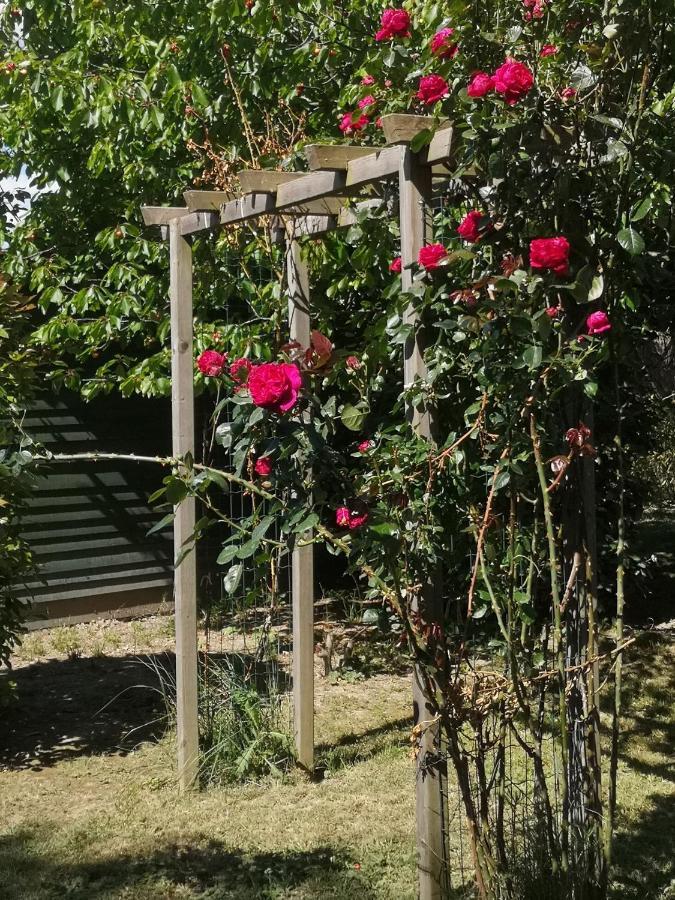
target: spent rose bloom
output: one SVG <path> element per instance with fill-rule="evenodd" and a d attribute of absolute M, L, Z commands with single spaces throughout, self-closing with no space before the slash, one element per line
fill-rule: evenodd
<path fill-rule="evenodd" d="M 290 411 L 297 401 L 299 391 L 302 385 L 302 378 L 299 370 L 296 365 L 285 363 L 265 363 L 251 367 L 248 379 L 248 388 L 255 405 L 278 413 Z"/>
<path fill-rule="evenodd" d="M 220 376 L 223 372 L 227 359 L 227 354 L 222 354 L 213 350 L 206 350 L 201 353 L 197 359 L 197 366 L 200 372 L 205 376 L 214 377 Z"/>
<path fill-rule="evenodd" d="M 231 378 L 239 384 L 245 384 L 248 378 L 248 375 L 253 364 L 247 358 L 238 358 L 231 363 L 229 370 Z"/>
<path fill-rule="evenodd" d="M 359 109 L 364 109 L 376 103 L 376 99 L 373 95 L 368 95 L 363 98 L 359 100 L 357 105 Z"/>
<path fill-rule="evenodd" d="M 431 74 L 421 78 L 419 84 L 419 88 L 416 94 L 417 99 L 423 102 L 426 106 L 432 105 L 441 100 L 449 93 L 449 86 L 447 82 L 443 77 L 436 74 Z"/>
<path fill-rule="evenodd" d="M 375 41 L 383 41 L 390 40 L 395 37 L 410 37 L 410 17 L 406 10 L 393 8 L 385 10 L 382 14 L 380 22 L 381 26 L 375 36 Z"/>
<path fill-rule="evenodd" d="M 550 44 L 545 44 L 540 51 L 539 56 L 544 58 L 558 53 L 559 49 L 557 46 Z"/>
<path fill-rule="evenodd" d="M 494 78 L 485 72 L 479 71 L 473 75 L 467 87 L 467 95 L 473 98 L 480 98 L 485 96 L 494 89 Z"/>
<path fill-rule="evenodd" d="M 383 128 L 383 123 L 382 118 L 381 116 L 376 118 L 375 122 L 375 126 L 378 128 Z"/>
<path fill-rule="evenodd" d="M 570 86 L 565 88 L 560 92 L 560 96 L 565 100 L 569 100 L 574 98 L 577 94 L 577 90 Z"/>
<path fill-rule="evenodd" d="M 346 358 L 345 363 L 348 368 L 354 371 L 359 370 L 362 366 L 362 364 L 358 357 L 351 355 Z"/>
<path fill-rule="evenodd" d="M 588 334 L 593 335 L 601 335 L 611 330 L 612 326 L 606 312 L 600 310 L 592 313 L 586 318 L 586 325 Z"/>
<path fill-rule="evenodd" d="M 256 474 L 265 477 L 270 475 L 272 471 L 272 463 L 269 457 L 259 457 L 255 463 L 254 470 Z"/>
<path fill-rule="evenodd" d="M 459 48 L 458 44 L 452 39 L 455 30 L 451 28 L 442 28 L 431 38 L 430 45 L 430 50 L 433 55 L 442 58 L 453 58 L 457 55 Z"/>
<path fill-rule="evenodd" d="M 457 232 L 463 240 L 470 242 L 477 242 L 480 238 L 481 234 L 480 223 L 485 217 L 483 213 L 477 210 L 473 210 L 464 217 L 457 228 Z"/>
<path fill-rule="evenodd" d="M 530 243 L 530 265 L 533 270 L 549 270 L 558 275 L 566 275 L 569 270 L 569 261 L 570 245 L 565 237 L 559 237 L 533 239 Z"/>
<path fill-rule="evenodd" d="M 445 247 L 439 243 L 434 243 L 422 247 L 419 252 L 418 257 L 418 263 L 428 271 L 436 269 L 441 261 L 448 255 Z"/>
<path fill-rule="evenodd" d="M 361 84 L 365 86 L 371 86 L 375 84 L 376 80 L 373 75 L 367 74 L 361 78 Z"/>
<path fill-rule="evenodd" d="M 400 256 L 394 258 L 391 262 L 389 266 L 389 271 L 393 273 L 401 273 L 402 269 L 402 261 Z"/>
<path fill-rule="evenodd" d="M 529 92 L 534 83 L 534 77 L 529 68 L 524 64 L 512 59 L 508 59 L 494 72 L 494 86 L 496 91 L 503 95 L 505 101 L 508 105 L 512 106 Z"/>
<path fill-rule="evenodd" d="M 349 527 L 350 516 L 350 512 L 348 507 L 343 507 L 336 508 L 335 518 L 336 516 L 336 524 L 341 527 Z"/>
<path fill-rule="evenodd" d="M 561 307 L 557 306 L 548 306 L 545 311 L 547 316 L 552 319 L 557 318 L 561 312 Z"/>
<path fill-rule="evenodd" d="M 363 115 L 356 116 L 356 113 L 346 113 L 340 118 L 339 128 L 345 135 L 360 131 L 369 124 L 369 120 L 367 116 Z"/>
<path fill-rule="evenodd" d="M 365 453 L 369 451 L 374 446 L 374 442 L 370 440 L 364 440 L 358 444 L 357 449 L 360 453 Z"/>

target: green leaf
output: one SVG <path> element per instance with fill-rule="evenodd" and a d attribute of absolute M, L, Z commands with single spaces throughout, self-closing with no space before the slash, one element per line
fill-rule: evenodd
<path fill-rule="evenodd" d="M 216 560 L 216 564 L 223 565 L 235 558 L 239 549 L 239 545 L 226 545 L 221 551 Z"/>
<path fill-rule="evenodd" d="M 573 71 L 570 76 L 570 85 L 578 90 L 585 90 L 591 87 L 595 82 L 595 77 L 592 71 L 585 65 L 579 65 Z"/>
<path fill-rule="evenodd" d="M 166 496 L 168 501 L 174 505 L 180 504 L 179 503 L 186 498 L 188 492 L 187 485 L 179 479 L 171 479 L 167 485 L 166 490 Z"/>
<path fill-rule="evenodd" d="M 174 521 L 174 513 L 172 512 L 165 516 L 148 530 L 147 535 L 153 534 L 161 530 Z"/>
<path fill-rule="evenodd" d="M 633 212 L 630 217 L 633 222 L 642 220 L 650 211 L 652 207 L 652 200 L 649 196 L 645 198 L 635 207 Z"/>
<path fill-rule="evenodd" d="M 359 431 L 361 428 L 366 416 L 366 413 L 351 405 L 346 405 L 341 412 L 341 421 L 345 427 L 352 431 Z"/>
<path fill-rule="evenodd" d="M 622 248 L 632 255 L 639 255 L 644 251 L 645 247 L 644 241 L 640 234 L 631 227 L 629 227 L 620 231 L 617 235 L 617 239 Z"/>
<path fill-rule="evenodd" d="M 629 149 L 623 141 L 617 139 L 608 142 L 606 153 L 599 159 L 602 164 L 611 163 L 628 155 Z"/>
<path fill-rule="evenodd" d="M 532 345 L 525 350 L 522 355 L 522 358 L 525 364 L 531 369 L 536 369 L 541 364 L 542 358 L 542 349 L 541 345 Z"/>
<path fill-rule="evenodd" d="M 425 128 L 416 134 L 412 140 L 410 146 L 412 152 L 417 152 L 429 144 L 434 134 L 433 130 L 429 128 Z"/>
<path fill-rule="evenodd" d="M 240 582 L 243 572 L 243 563 L 238 563 L 230 568 L 224 577 L 223 582 L 223 586 L 225 591 L 228 595 L 232 595 L 236 590 Z"/>

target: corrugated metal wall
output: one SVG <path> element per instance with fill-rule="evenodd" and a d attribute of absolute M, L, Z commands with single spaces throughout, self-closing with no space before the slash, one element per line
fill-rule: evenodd
<path fill-rule="evenodd" d="M 54 464 L 40 480 L 24 521 L 24 536 L 31 546 L 38 566 L 38 575 L 22 589 L 34 599 L 31 618 L 82 620 L 98 614 L 130 612 L 172 600 L 171 529 L 148 537 L 148 530 L 160 516 L 148 505 L 147 496 L 160 485 L 163 471 L 157 466 L 135 462 L 79 462 Z M 52 452 L 108 451 L 146 455 L 167 455 L 170 447 L 170 411 L 168 402 L 106 397 L 84 405 L 77 397 L 45 395 L 26 412 L 25 429 Z"/>

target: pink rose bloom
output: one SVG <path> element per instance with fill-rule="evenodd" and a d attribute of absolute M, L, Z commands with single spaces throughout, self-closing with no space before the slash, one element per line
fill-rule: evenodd
<path fill-rule="evenodd" d="M 546 314 L 549 318 L 553 319 L 558 317 L 559 313 L 561 312 L 561 308 L 556 306 L 550 306 L 546 308 Z"/>
<path fill-rule="evenodd" d="M 474 209 L 464 217 L 457 229 L 457 232 L 463 240 L 474 243 L 480 239 L 480 223 L 485 217 L 483 213 Z"/>
<path fill-rule="evenodd" d="M 371 95 L 367 95 L 367 96 L 358 101 L 358 109 L 364 109 L 376 103 L 375 97 Z"/>
<path fill-rule="evenodd" d="M 381 27 L 375 36 L 375 41 L 383 41 L 390 40 L 395 37 L 400 38 L 410 36 L 410 16 L 404 9 L 387 9 L 382 14 L 380 22 Z"/>
<path fill-rule="evenodd" d="M 256 474 L 265 477 L 270 475 L 272 471 L 272 463 L 269 457 L 259 457 L 255 463 L 254 470 Z"/>
<path fill-rule="evenodd" d="M 369 120 L 367 116 L 361 115 L 356 118 L 355 119 L 356 113 L 345 113 L 340 120 L 339 128 L 345 135 L 360 131 L 369 124 Z"/>
<path fill-rule="evenodd" d="M 601 335 L 611 330 L 612 326 L 606 313 L 602 310 L 591 313 L 586 320 L 586 325 L 588 334 L 593 335 Z"/>
<path fill-rule="evenodd" d="M 508 105 L 512 106 L 529 92 L 534 83 L 534 77 L 529 68 L 524 64 L 512 59 L 508 59 L 494 72 L 494 86 L 496 91 L 504 96 L 504 100 Z"/>
<path fill-rule="evenodd" d="M 457 43 L 451 39 L 455 30 L 451 28 L 442 28 L 431 38 L 430 45 L 430 50 L 433 55 L 442 58 L 453 58 L 457 55 L 459 48 Z"/>
<path fill-rule="evenodd" d="M 494 89 L 494 78 L 485 72 L 480 71 L 474 74 L 467 87 L 467 95 L 473 98 L 480 98 L 485 96 Z"/>
<path fill-rule="evenodd" d="M 233 380 L 240 384 L 245 384 L 248 378 L 248 375 L 252 367 L 252 363 L 247 358 L 240 358 L 233 361 L 230 366 L 229 372 Z"/>
<path fill-rule="evenodd" d="M 265 363 L 260 365 L 253 366 L 250 370 L 248 380 L 248 387 L 253 401 L 256 406 L 267 409 L 277 413 L 287 412 L 296 404 L 299 391 L 302 385 L 302 378 L 299 370 L 296 365 L 285 363 Z"/>
<path fill-rule="evenodd" d="M 572 87 L 567 87 L 561 91 L 561 97 L 565 100 L 573 99 L 577 94 L 577 90 Z"/>
<path fill-rule="evenodd" d="M 418 256 L 418 263 L 428 271 L 436 269 L 441 261 L 448 255 L 445 247 L 439 243 L 423 246 L 420 250 Z"/>
<path fill-rule="evenodd" d="M 375 126 L 378 128 L 382 128 L 383 126 L 382 117 L 378 117 L 375 121 Z"/>
<path fill-rule="evenodd" d="M 371 74 L 366 74 L 361 80 L 361 84 L 365 86 L 370 86 L 375 84 L 376 79 Z"/>
<path fill-rule="evenodd" d="M 197 366 L 200 372 L 205 376 L 214 377 L 220 376 L 223 372 L 227 359 L 227 355 L 213 350 L 206 350 L 201 353 L 197 359 Z"/>
<path fill-rule="evenodd" d="M 374 446 L 374 442 L 370 440 L 364 440 L 358 444 L 357 449 L 360 453 L 366 453 Z"/>
<path fill-rule="evenodd" d="M 426 106 L 432 105 L 441 100 L 449 93 L 449 87 L 447 81 L 442 77 L 435 74 L 431 74 L 420 79 L 419 88 L 416 94 L 417 99 L 423 102 Z"/>
<path fill-rule="evenodd" d="M 347 367 L 355 371 L 359 370 L 363 366 L 359 359 L 355 356 L 351 355 L 346 358 L 345 362 Z"/>
<path fill-rule="evenodd" d="M 532 269 L 553 271 L 556 275 L 566 275 L 569 270 L 569 261 L 570 245 L 565 237 L 533 239 L 530 243 L 530 265 Z"/>
<path fill-rule="evenodd" d="M 542 48 L 539 54 L 540 57 L 546 57 L 557 54 L 559 49 L 557 46 L 550 44 L 545 44 Z"/>
<path fill-rule="evenodd" d="M 392 80 L 388 79 L 386 79 L 384 83 L 385 87 L 387 88 L 391 88 L 393 84 Z"/>
<path fill-rule="evenodd" d="M 354 513 L 353 511 L 350 515 L 349 528 L 350 530 L 354 530 L 359 528 L 363 526 L 368 520 L 369 516 L 367 511 L 359 513 Z"/>
<path fill-rule="evenodd" d="M 402 269 L 402 261 L 400 256 L 395 258 L 391 262 L 389 266 L 389 271 L 393 273 L 401 273 Z"/>

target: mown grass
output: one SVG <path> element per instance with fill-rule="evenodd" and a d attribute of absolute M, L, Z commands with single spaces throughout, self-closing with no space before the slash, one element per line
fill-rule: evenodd
<path fill-rule="evenodd" d="M 0 899 L 5 900 L 49 900 L 65 897 L 78 900 L 186 898 L 285 900 L 411 900 L 415 895 L 414 807 L 412 766 L 409 756 L 409 683 L 406 677 L 381 675 L 359 683 L 322 684 L 317 699 L 317 739 L 321 778 L 313 781 L 297 774 L 283 780 L 214 788 L 197 795 L 179 797 L 173 781 L 173 751 L 171 734 L 123 755 L 88 743 L 70 756 L 52 755 L 28 768 L 0 771 Z M 675 811 L 673 800 L 673 693 L 675 653 L 672 639 L 644 633 L 632 648 L 627 673 L 626 712 L 620 771 L 620 817 L 612 900 L 664 900 L 675 895 L 672 884 Z M 70 663 L 82 675 L 82 659 Z"/>

